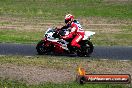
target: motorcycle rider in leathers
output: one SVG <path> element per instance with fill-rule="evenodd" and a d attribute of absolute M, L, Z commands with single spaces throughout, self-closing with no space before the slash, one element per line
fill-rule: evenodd
<path fill-rule="evenodd" d="M 62 29 L 69 28 L 70 29 L 70 33 L 67 35 L 61 37 L 64 39 L 74 38 L 73 39 L 71 43 L 72 49 L 80 49 L 81 47 L 79 43 L 78 45 L 79 41 L 81 41 L 84 37 L 84 35 L 85 33 L 80 24 L 77 20 L 74 20 L 74 16 L 70 14 L 67 14 L 65 17 L 65 21 L 66 25 L 61 28 Z"/>

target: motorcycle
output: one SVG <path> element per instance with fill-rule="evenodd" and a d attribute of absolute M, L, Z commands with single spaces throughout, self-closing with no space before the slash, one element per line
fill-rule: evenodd
<path fill-rule="evenodd" d="M 70 55 L 72 50 L 73 50 L 73 48 L 70 44 L 73 38 L 65 40 L 60 38 L 62 37 L 60 36 L 64 36 L 69 34 L 70 33 L 69 29 L 66 29 L 58 30 L 55 28 L 48 28 L 48 30 L 46 31 L 42 40 L 38 42 L 37 47 L 36 45 L 36 49 L 39 55 L 47 54 L 52 53 L 60 55 L 61 54 L 66 54 Z M 95 32 L 89 31 L 85 31 L 85 34 L 84 38 L 78 43 L 82 46 L 80 47 L 82 48 L 74 50 L 74 52 L 75 52 L 77 56 L 89 56 L 93 51 L 94 47 L 91 41 L 90 42 L 91 36 L 92 36 L 96 33 Z"/>

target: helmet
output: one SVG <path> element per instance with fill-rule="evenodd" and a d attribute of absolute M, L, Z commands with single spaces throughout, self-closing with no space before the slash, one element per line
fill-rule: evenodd
<path fill-rule="evenodd" d="M 67 14 L 65 17 L 65 21 L 66 25 L 69 21 L 73 21 L 74 20 L 74 16 L 70 14 Z"/>

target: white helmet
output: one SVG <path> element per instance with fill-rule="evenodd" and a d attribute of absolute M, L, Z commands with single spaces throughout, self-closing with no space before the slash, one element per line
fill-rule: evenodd
<path fill-rule="evenodd" d="M 65 17 L 65 21 L 66 25 L 69 21 L 73 21 L 74 20 L 74 16 L 70 14 L 67 14 Z"/>

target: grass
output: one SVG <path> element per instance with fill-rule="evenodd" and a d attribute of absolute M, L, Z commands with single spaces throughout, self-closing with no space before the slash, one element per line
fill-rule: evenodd
<path fill-rule="evenodd" d="M 3 42 L 7 42 L 22 43 L 36 43 L 42 38 L 40 37 L 44 34 L 41 32 L 32 32 L 34 31 L 30 32 L 24 31 L 8 30 L 0 30 L 0 41 Z"/>
<path fill-rule="evenodd" d="M 131 88 L 125 85 L 121 85 L 113 84 L 115 85 L 111 84 L 93 84 L 95 85 L 91 84 L 80 85 L 74 82 L 65 84 L 61 84 L 47 83 L 36 85 L 28 85 L 25 83 L 20 82 L 16 81 L 6 80 L 0 80 L 0 87 L 7 88 Z"/>
<path fill-rule="evenodd" d="M 132 42 L 131 29 L 119 29 L 122 30 L 121 32 L 117 33 L 110 33 L 112 32 L 106 33 L 102 33 L 104 34 L 100 33 L 96 32 L 96 33 L 92 38 L 92 40 L 93 44 L 97 46 L 97 45 L 102 46 L 112 46 L 116 45 L 123 46 L 131 46 Z M 40 41 L 43 37 L 43 32 L 37 31 L 38 32 L 34 31 L 26 31 L 10 30 L 0 30 L 0 42 L 3 42 L 8 43 L 6 42 L 14 43 L 33 43 L 37 44 L 39 40 Z"/>
<path fill-rule="evenodd" d="M 95 73 L 110 72 L 110 71 L 113 72 L 112 69 L 114 69 L 115 73 L 117 70 L 117 72 L 121 70 L 125 69 L 124 72 L 127 69 L 131 69 L 132 63 L 130 60 L 129 62 L 114 60 L 99 60 L 95 58 L 80 58 L 74 57 L 56 56 L 46 56 L 46 55 L 44 56 L 27 57 L 23 56 L 1 56 L 0 59 L 0 65 L 2 66 L 7 66 L 7 70 L 9 67 L 6 65 L 10 64 L 9 66 L 16 66 L 14 67 L 10 67 L 12 68 L 10 69 L 16 68 L 17 65 L 18 67 L 14 71 L 18 70 L 21 71 L 19 68 L 20 67 L 28 66 L 32 67 L 36 66 L 39 70 L 40 66 L 41 68 L 45 68 L 49 69 L 51 68 L 59 70 L 64 70 L 73 71 L 75 76 L 76 71 L 79 65 L 85 68 L 88 74 L 89 73 L 93 72 Z M 130 85 L 120 84 L 89 84 L 79 85 L 79 84 L 75 82 L 75 77 L 71 82 L 57 83 L 47 82 L 36 84 L 28 84 L 28 82 L 24 81 L 24 79 L 21 80 L 19 79 L 6 76 L 6 78 L 0 77 L 0 87 L 5 88 L 25 88 L 63 88 L 61 87 L 66 88 L 131 88 Z M 31 70 L 30 68 L 29 72 Z M 128 72 L 130 71 L 128 70 L 127 70 Z"/>
<path fill-rule="evenodd" d="M 99 59 L 93 58 L 79 57 L 81 58 L 75 57 L 59 56 L 43 55 L 45 56 L 37 56 L 33 57 L 32 55 L 32 57 L 20 56 L 1 56 L 0 59 L 0 64 L 4 64 L 8 63 L 23 66 L 21 65 L 27 66 L 25 65 L 33 66 L 46 67 L 51 68 L 66 69 L 68 68 L 73 70 L 74 68 L 74 70 L 79 66 L 88 67 L 88 65 L 92 66 L 93 65 L 97 65 L 94 67 L 98 66 L 97 67 L 100 65 L 101 66 L 105 66 L 107 68 L 111 68 L 115 67 L 116 68 L 125 67 L 128 65 L 124 65 L 127 63 L 130 64 L 131 67 L 132 63 L 130 60 L 130 62 L 126 62 L 126 63 L 121 61 L 115 60 L 110 60 L 106 61 L 108 60 L 104 61 L 106 60 L 103 61 Z M 105 64 L 106 62 L 107 64 L 107 65 Z M 112 67 L 111 65 L 112 63 Z"/>
<path fill-rule="evenodd" d="M 94 41 L 92 42 L 96 45 L 103 46 L 116 46 L 114 45 L 123 46 L 131 46 L 132 44 L 132 40 L 131 42 L 132 38 L 132 35 L 129 33 L 121 33 L 113 34 L 115 33 L 111 34 L 106 34 L 108 33 L 104 34 L 100 35 L 102 34 L 96 34 L 92 41 Z"/>
<path fill-rule="evenodd" d="M 132 6 L 131 8 L 132 4 L 130 2 L 126 3 L 115 3 L 117 4 L 112 3 L 108 3 L 103 0 L 71 0 L 52 0 L 53 1 L 46 0 L 42 1 L 44 0 L 36 1 L 38 0 L 31 1 L 33 0 L 25 0 L 21 1 L 17 0 L 1 0 L 0 5 L 0 14 L 3 15 L 23 16 L 30 17 L 43 17 L 45 19 L 52 19 L 50 20 L 57 19 L 63 19 L 64 14 L 68 12 L 75 14 L 75 16 L 80 17 L 97 16 L 106 17 L 110 17 L 125 18 L 132 18 L 132 10 L 131 12 Z"/>

